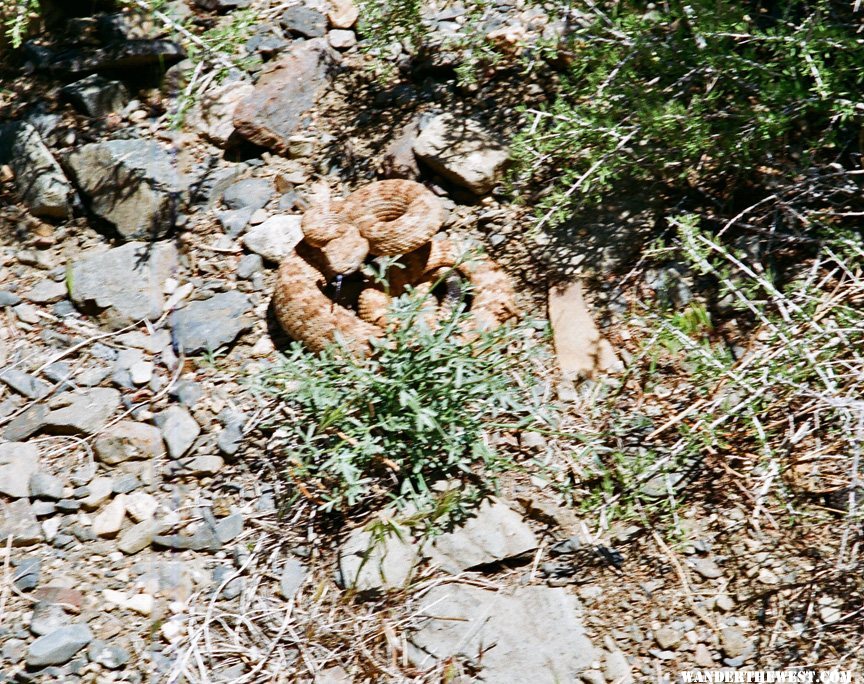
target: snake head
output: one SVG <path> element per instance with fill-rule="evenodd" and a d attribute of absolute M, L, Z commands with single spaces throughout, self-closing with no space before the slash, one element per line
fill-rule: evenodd
<path fill-rule="evenodd" d="M 357 230 L 353 229 L 328 242 L 319 249 L 324 258 L 326 267 L 331 277 L 335 275 L 347 275 L 358 271 L 362 266 L 369 253 L 369 243 Z"/>

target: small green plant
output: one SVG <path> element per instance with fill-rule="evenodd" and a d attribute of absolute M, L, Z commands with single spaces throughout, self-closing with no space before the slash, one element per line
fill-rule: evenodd
<path fill-rule="evenodd" d="M 27 36 L 32 17 L 40 12 L 39 0 L 13 0 L 0 6 L 0 19 L 3 23 L 5 36 L 13 48 L 19 48 Z"/>
<path fill-rule="evenodd" d="M 298 344 L 292 347 L 284 361 L 261 376 L 262 386 L 280 400 L 285 418 L 271 423 L 280 436 L 286 477 L 298 495 L 315 502 L 322 510 L 343 512 L 381 507 L 392 501 L 403 508 L 410 503 L 409 517 L 426 525 L 451 522 L 481 497 L 495 490 L 497 474 L 518 466 L 511 456 L 494 450 L 490 438 L 499 429 L 513 430 L 548 424 L 552 419 L 541 403 L 531 368 L 531 330 L 525 327 L 502 327 L 467 337 L 461 333 L 466 316 L 460 307 L 434 327 L 423 322 L 424 298 L 410 292 L 393 303 L 393 326 L 368 356 L 351 355 L 339 344 L 313 355 Z M 461 485 L 455 489 L 440 484 L 456 480 Z"/>

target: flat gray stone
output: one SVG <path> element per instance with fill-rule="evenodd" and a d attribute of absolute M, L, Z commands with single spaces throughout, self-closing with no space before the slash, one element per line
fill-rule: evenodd
<path fill-rule="evenodd" d="M 15 175 L 15 186 L 18 193 L 33 214 L 40 217 L 65 218 L 69 215 L 71 208 L 70 199 L 74 196 L 74 191 L 59 165 L 45 145 L 36 129 L 27 122 L 15 122 L 0 126 L 0 164 L 9 164 Z"/>
<path fill-rule="evenodd" d="M 136 524 L 122 532 L 117 540 L 117 548 L 122 552 L 128 555 L 133 555 L 150 546 L 160 530 L 158 523 L 152 520 L 147 520 Z"/>
<path fill-rule="evenodd" d="M 292 599 L 301 585 L 305 581 L 308 571 L 307 567 L 300 561 L 295 558 L 289 558 L 285 564 L 280 578 L 279 593 L 287 600 Z"/>
<path fill-rule="evenodd" d="M 97 74 L 93 74 L 85 78 L 67 85 L 61 89 L 61 94 L 74 105 L 76 109 L 90 117 L 103 117 L 110 113 L 120 111 L 130 99 L 129 93 L 124 84 L 119 81 L 109 80 Z"/>
<path fill-rule="evenodd" d="M 201 430 L 198 424 L 185 408 L 178 406 L 171 406 L 164 411 L 158 414 L 155 418 L 168 449 L 169 456 L 174 459 L 179 459 L 188 451 L 199 435 Z"/>
<path fill-rule="evenodd" d="M 130 655 L 128 651 L 120 646 L 109 644 L 101 640 L 93 640 L 88 647 L 88 659 L 92 662 L 97 663 L 108 669 L 114 670 L 123 667 L 130 659 Z"/>
<path fill-rule="evenodd" d="M 534 684 L 553 684 L 579 681 L 580 672 L 589 668 L 598 655 L 585 633 L 581 620 L 581 608 L 576 598 L 565 589 L 539 586 L 521 587 L 510 593 L 491 591 L 467 584 L 443 584 L 435 587 L 422 597 L 419 616 L 429 616 L 410 638 L 408 656 L 413 665 L 425 671 L 438 663 L 452 658 L 458 661 L 471 658 L 482 667 L 480 675 L 484 682 L 530 682 Z"/>
<path fill-rule="evenodd" d="M 341 549 L 339 556 L 339 568 L 342 586 L 352 588 L 359 592 L 376 592 L 402 588 L 410 581 L 419 560 L 419 549 L 407 539 L 401 540 L 395 535 L 389 535 L 381 542 L 376 542 L 370 532 L 358 528 L 351 533 Z"/>
<path fill-rule="evenodd" d="M 240 333 L 252 327 L 254 322 L 249 315 L 252 308 L 251 302 L 247 296 L 237 291 L 230 291 L 217 294 L 208 299 L 192 301 L 172 315 L 172 333 L 175 346 L 189 353 L 215 350 L 234 341 Z"/>
<path fill-rule="evenodd" d="M 41 527 L 38 522 L 27 499 L 21 498 L 5 506 L 0 501 L 0 539 L 6 539 L 12 536 L 12 545 L 16 547 L 29 546 L 40 542 L 43 538 Z"/>
<path fill-rule="evenodd" d="M 131 460 L 158 459 L 165 455 L 165 450 L 160 430 L 154 426 L 133 421 L 122 421 L 109 428 L 97 437 L 93 444 L 95 455 L 101 462 L 111 466 Z"/>
<path fill-rule="evenodd" d="M 34 376 L 17 369 L 10 369 L 0 372 L 0 381 L 15 391 L 30 399 L 37 399 L 45 397 L 50 390 L 50 385 L 40 380 Z"/>
<path fill-rule="evenodd" d="M 22 559 L 15 567 L 13 575 L 13 583 L 18 590 L 22 591 L 28 591 L 35 588 L 38 584 L 41 571 L 41 560 L 38 556 Z"/>
<path fill-rule="evenodd" d="M 449 180 L 477 194 L 485 194 L 495 186 L 507 162 L 509 155 L 507 148 L 494 139 L 478 122 L 448 113 L 435 117 L 422 132 L 414 144 L 414 152 L 422 163 Z"/>
<path fill-rule="evenodd" d="M 60 500 L 63 496 L 64 483 L 61 479 L 48 473 L 42 472 L 34 472 L 30 478 L 30 496 L 33 498 L 55 501 Z"/>
<path fill-rule="evenodd" d="M 537 547 L 538 541 L 531 529 L 520 515 L 501 502 L 483 502 L 474 517 L 469 518 L 461 527 L 434 538 L 431 544 L 424 550 L 434 564 L 454 574 L 470 568 L 499 561 L 523 554 L 533 550 Z"/>
<path fill-rule="evenodd" d="M 67 280 L 72 300 L 79 309 L 98 318 L 101 323 L 112 329 L 117 329 L 145 319 L 155 320 L 161 316 L 164 303 L 163 291 L 165 280 L 173 274 L 178 266 L 178 256 L 176 248 L 170 243 L 139 243 L 130 243 L 90 256 L 86 256 L 71 267 Z"/>
<path fill-rule="evenodd" d="M 222 544 L 219 540 L 215 529 L 205 522 L 198 527 L 192 534 L 183 534 L 157 535 L 152 539 L 155 545 L 176 550 L 210 551 L 215 552 L 222 548 Z"/>
<path fill-rule="evenodd" d="M 273 184 L 270 180 L 259 178 L 247 178 L 238 181 L 226 188 L 221 199 L 226 207 L 233 210 L 242 209 L 251 209 L 253 212 L 264 207 L 271 199 L 275 191 Z"/>
<path fill-rule="evenodd" d="M 244 246 L 251 251 L 272 262 L 278 262 L 294 250 L 295 246 L 304 238 L 300 225 L 303 217 L 295 215 L 276 215 L 249 230 L 242 239 Z"/>
<path fill-rule="evenodd" d="M 62 406 L 51 411 L 45 418 L 44 425 L 49 431 L 59 434 L 94 434 L 100 430 L 120 405 L 120 394 L 116 389 L 96 387 L 80 393 L 72 392 L 65 392 L 53 399 L 50 407 Z"/>
<path fill-rule="evenodd" d="M 26 660 L 28 667 L 39 667 L 64 664 L 70 660 L 92 640 L 92 633 L 86 624 L 74 624 L 62 627 L 35 640 L 28 649 Z"/>
<path fill-rule="evenodd" d="M 49 412 L 48 407 L 41 403 L 33 405 L 8 423 L 7 427 L 3 435 L 5 439 L 15 443 L 25 439 L 41 430 Z"/>
<path fill-rule="evenodd" d="M 285 10 L 280 19 L 281 26 L 288 32 L 308 38 L 319 38 L 325 34 L 327 27 L 327 19 L 323 14 L 314 9 L 300 5 L 296 5 Z"/>
<path fill-rule="evenodd" d="M 69 617 L 60 605 L 56 603 L 45 601 L 40 601 L 35 604 L 31 616 L 30 631 L 37 636 L 43 636 L 53 632 L 69 623 Z"/>
<path fill-rule="evenodd" d="M 37 472 L 39 467 L 39 448 L 34 444 L 16 442 L 0 443 L 0 494 L 15 498 L 22 498 L 30 496 L 30 480 L 33 474 Z"/>
<path fill-rule="evenodd" d="M 66 298 L 68 292 L 65 284 L 50 280 L 43 280 L 38 283 L 28 291 L 24 293 L 24 297 L 31 302 L 41 304 L 49 304 L 58 302 Z"/>
<path fill-rule="evenodd" d="M 111 225 L 123 239 L 157 239 L 164 236 L 173 228 L 176 215 L 185 200 L 188 182 L 177 170 L 172 158 L 164 148 L 153 140 L 127 139 L 92 143 L 78 148 L 69 155 L 67 162 L 90 210 Z"/>
<path fill-rule="evenodd" d="M 244 522 L 243 517 L 241 513 L 235 513 L 220 520 L 215 527 L 216 534 L 220 542 L 224 544 L 230 542 L 241 534 L 243 530 Z"/>

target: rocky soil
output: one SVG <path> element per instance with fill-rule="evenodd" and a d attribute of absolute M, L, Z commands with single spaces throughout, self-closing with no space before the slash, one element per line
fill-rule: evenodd
<path fill-rule="evenodd" d="M 268 310 L 275 265 L 300 238 L 299 216 L 324 190 L 341 195 L 377 177 L 414 178 L 427 183 L 450 209 L 445 229 L 479 239 L 516 279 L 526 311 L 552 320 L 563 378 L 549 377 L 577 417 L 594 387 L 573 380 L 598 371 L 613 383 L 628 344 L 617 328 L 624 314 L 610 305 L 602 338 L 578 282 L 566 279 L 578 266 L 595 276 L 622 251 L 603 245 L 586 261 L 586 250 L 569 240 L 532 237 L 524 210 L 509 203 L 501 183 L 513 130 L 521 123 L 514 106 L 544 99 L 543 83 L 504 70 L 472 86 L 457 85 L 454 55 L 443 48 L 415 60 L 397 43 L 386 57 L 403 75 L 387 87 L 370 76 L 351 0 L 265 3 L 244 47 L 252 66 L 228 69 L 226 80 L 189 80 L 187 49 L 158 16 L 111 9 L 59 16 L 55 29 L 7 58 L 0 137 L 3 180 L 0 255 L 0 682 L 350 682 L 373 681 L 602 682 L 670 681 L 683 669 L 859 663 L 860 584 L 823 585 L 826 557 L 817 534 L 792 538 L 780 528 L 747 524 L 753 507 L 744 494 L 716 501 L 705 491 L 680 512 L 680 544 L 634 524 L 598 525 L 529 480 L 514 479 L 464 527 L 428 542 L 391 537 L 376 547 L 363 520 L 325 531 L 304 503 L 280 514 L 283 489 L 260 422 L 273 405 L 249 389 L 250 380 L 286 343 Z M 534 6 L 497 1 L 480 28 L 489 35 L 547 38 L 562 30 Z M 177 16 L 196 14 L 205 23 L 250 4 L 249 0 L 169 2 Z M 428 5 L 427 18 L 441 39 L 467 29 L 461 5 Z M 627 292 L 602 279 L 589 304 L 626 298 Z M 185 88 L 202 90 L 179 127 L 173 125 Z M 520 448 L 541 453 L 547 442 L 537 435 L 514 435 Z"/>

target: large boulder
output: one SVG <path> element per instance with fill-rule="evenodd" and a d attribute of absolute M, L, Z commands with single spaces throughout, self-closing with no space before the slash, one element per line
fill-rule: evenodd
<path fill-rule="evenodd" d="M 162 314 L 164 299 L 163 291 L 165 280 L 173 274 L 178 264 L 177 249 L 170 243 L 149 243 L 131 242 L 124 245 L 82 259 L 71 266 L 67 278 L 71 298 L 75 304 L 85 312 L 95 316 L 105 325 L 115 330 L 143 319 L 155 320 Z"/>
<path fill-rule="evenodd" d="M 495 139 L 478 122 L 447 113 L 435 117 L 421 133 L 414 145 L 414 152 L 420 161 L 445 178 L 477 194 L 487 193 L 495 186 L 507 162 L 509 154 L 508 149 Z"/>
<path fill-rule="evenodd" d="M 124 140 L 113 140 L 85 145 L 70 154 L 67 161 L 76 182 L 92 212 L 107 222 L 126 240 L 140 238 L 159 239 L 173 228 L 177 211 L 185 199 L 189 182 L 177 170 L 170 155 L 155 141 L 136 139 Z"/>
<path fill-rule="evenodd" d="M 15 122 L 0 126 L 0 164 L 8 164 L 14 173 L 17 192 L 33 214 L 40 217 L 66 218 L 70 211 L 70 199 L 73 195 L 73 188 L 35 128 L 26 122 Z"/>
<path fill-rule="evenodd" d="M 287 154 L 290 143 L 289 139 L 301 129 L 304 118 L 329 83 L 328 75 L 338 59 L 338 54 L 333 51 L 324 39 L 314 39 L 295 45 L 288 54 L 272 64 L 260 77 L 253 92 L 238 105 L 234 114 L 234 124 L 238 133 L 255 144 L 272 149 L 280 153 Z"/>

